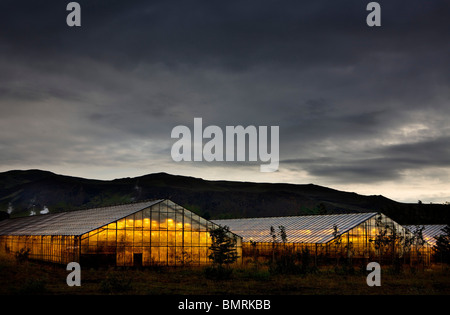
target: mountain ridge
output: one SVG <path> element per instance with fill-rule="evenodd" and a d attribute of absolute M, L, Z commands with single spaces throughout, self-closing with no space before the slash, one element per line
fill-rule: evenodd
<path fill-rule="evenodd" d="M 3 218 L 8 213 L 13 217 L 37 214 L 47 208 L 51 213 L 92 207 L 105 206 L 149 199 L 167 198 L 208 219 L 280 216 L 337 213 L 366 212 L 382 212 L 401 224 L 450 224 L 450 205 L 413 204 L 397 202 L 380 195 L 362 195 L 352 192 L 346 192 L 314 184 L 264 183 L 218 180 L 210 180 L 189 176 L 175 175 L 162 172 L 133 177 L 127 177 L 110 180 L 91 179 L 57 174 L 44 170 L 32 169 L 30 170 L 12 170 L 0 173 L 0 210 Z"/>

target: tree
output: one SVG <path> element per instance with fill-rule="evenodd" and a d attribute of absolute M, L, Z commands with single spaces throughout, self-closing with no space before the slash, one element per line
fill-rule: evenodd
<path fill-rule="evenodd" d="M 417 257 L 417 263 L 418 263 L 422 262 L 422 258 L 421 251 L 426 243 L 426 242 L 423 235 L 423 231 L 425 227 L 423 225 L 421 226 L 416 226 L 416 228 L 413 232 L 413 246 L 415 250 L 415 253 Z"/>
<path fill-rule="evenodd" d="M 21 248 L 20 250 L 15 252 L 15 255 L 16 261 L 20 264 L 24 262 L 29 258 L 30 252 L 31 252 L 29 248 Z"/>
<path fill-rule="evenodd" d="M 369 239 L 369 242 L 373 243 L 378 255 L 379 263 L 381 263 L 382 259 L 391 258 L 391 262 L 398 272 L 400 269 L 400 259 L 403 254 L 406 247 L 410 248 L 412 244 L 416 244 L 420 238 L 416 234 L 409 240 L 402 235 L 401 231 L 398 230 L 393 222 L 386 222 L 380 213 L 375 219 L 377 233 L 374 238 Z"/>
<path fill-rule="evenodd" d="M 443 234 L 435 237 L 436 241 L 436 243 L 434 246 L 436 258 L 440 260 L 441 262 L 445 263 L 450 264 L 450 225 L 446 225 L 441 231 L 445 233 Z"/>
<path fill-rule="evenodd" d="M 255 241 L 251 240 L 250 239 L 251 256 L 253 260 L 253 262 L 255 269 L 258 269 L 259 264 L 258 261 L 258 257 L 259 255 L 257 247 L 257 243 Z"/>
<path fill-rule="evenodd" d="M 383 224 L 382 216 L 380 214 L 379 216 L 375 218 L 376 227 L 377 229 L 377 233 L 374 238 L 369 239 L 369 242 L 372 242 L 378 254 L 378 258 L 380 264 L 381 263 L 381 259 L 385 252 L 386 248 L 389 243 L 388 230 L 388 226 Z"/>
<path fill-rule="evenodd" d="M 226 267 L 233 263 L 239 258 L 236 247 L 237 243 L 236 236 L 230 232 L 228 225 L 223 227 L 219 227 L 215 229 L 210 230 L 210 235 L 212 242 L 210 248 L 211 252 L 208 257 L 217 265 L 221 268 L 225 265 Z"/>
<path fill-rule="evenodd" d="M 270 235 L 272 238 L 272 261 L 276 260 L 275 259 L 275 245 L 277 242 L 277 234 L 273 226 L 271 226 L 270 229 Z M 283 248 L 285 248 L 285 246 L 284 246 L 287 241 L 287 237 L 286 230 L 284 226 L 279 226 L 279 231 L 278 235 L 279 235 L 283 243 Z"/>
<path fill-rule="evenodd" d="M 272 238 L 272 259 L 269 265 L 269 272 L 277 274 L 293 274 L 298 273 L 303 269 L 299 265 L 297 260 L 301 257 L 295 252 L 294 247 L 287 244 L 287 234 L 285 226 L 280 225 L 278 228 L 278 234 L 273 226 L 270 227 L 270 234 Z M 281 240 L 281 246 L 278 246 L 277 236 L 279 236 Z"/>
<path fill-rule="evenodd" d="M 284 226 L 279 226 L 279 230 L 280 230 L 279 234 L 283 243 L 286 243 L 287 241 L 287 237 L 286 230 Z"/>
<path fill-rule="evenodd" d="M 342 239 L 342 235 L 340 235 L 338 226 L 335 224 L 333 224 L 333 231 L 332 236 L 333 234 L 335 248 L 336 262 L 336 268 L 339 264 L 339 259 L 341 255 L 341 249 Z"/>
<path fill-rule="evenodd" d="M 275 248 L 276 238 L 276 234 L 275 230 L 273 226 L 271 226 L 270 229 L 270 234 L 272 238 L 272 263 L 275 259 Z"/>

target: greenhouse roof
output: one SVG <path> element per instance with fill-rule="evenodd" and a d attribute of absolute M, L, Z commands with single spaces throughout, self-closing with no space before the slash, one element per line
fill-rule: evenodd
<path fill-rule="evenodd" d="M 297 243 L 326 243 L 335 238 L 334 234 L 334 227 L 336 224 L 339 235 L 346 232 L 376 215 L 376 211 L 370 213 L 359 213 L 343 214 L 321 215 L 277 217 L 214 220 L 212 221 L 216 224 L 229 227 L 230 231 L 242 237 L 244 242 L 273 242 L 270 232 L 272 226 L 277 234 L 276 241 L 280 242 L 279 227 L 284 226 L 286 234 L 286 242 Z"/>
<path fill-rule="evenodd" d="M 37 215 L 33 216 L 10 219 L 0 221 L 0 235 L 81 235 L 120 219 L 139 211 L 159 203 L 164 200 L 156 200 L 104 207 L 50 214 Z"/>
<path fill-rule="evenodd" d="M 446 225 L 405 225 L 404 227 L 408 229 L 410 232 L 414 232 L 417 228 L 421 228 L 423 226 L 424 228 L 422 232 L 424 240 L 428 242 L 431 245 L 435 245 L 436 241 L 437 240 L 433 237 L 436 237 L 445 233 L 441 230 L 444 229 Z"/>

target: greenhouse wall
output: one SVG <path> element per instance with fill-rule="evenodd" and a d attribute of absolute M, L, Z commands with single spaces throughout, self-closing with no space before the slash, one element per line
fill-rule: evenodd
<path fill-rule="evenodd" d="M 77 238 L 76 236 L 61 236 L 57 235 L 53 236 L 29 235 L 2 235 L 0 238 L 0 242 L 1 250 L 7 253 L 16 254 L 20 254 L 29 258 L 39 260 L 55 263 L 66 264 L 73 261 L 79 261 Z"/>

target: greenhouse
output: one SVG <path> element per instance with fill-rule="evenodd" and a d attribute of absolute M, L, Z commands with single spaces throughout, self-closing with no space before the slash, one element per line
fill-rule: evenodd
<path fill-rule="evenodd" d="M 27 253 L 28 258 L 57 263 L 66 264 L 70 262 L 92 265 L 139 266 L 160 265 L 201 265 L 210 263 L 208 256 L 211 243 L 210 231 L 219 226 L 168 200 L 155 200 L 114 206 L 10 219 L 0 221 L 0 250 L 10 253 Z M 227 233 L 231 238 L 236 239 L 236 251 L 241 256 L 241 239 L 232 233 Z"/>
<path fill-rule="evenodd" d="M 414 234 L 407 229 L 381 213 L 371 212 L 373 213 L 360 213 L 300 216 L 216 220 L 212 221 L 222 226 L 228 226 L 231 232 L 235 233 L 242 237 L 242 246 L 243 256 L 254 256 L 271 258 L 275 250 L 288 249 L 298 252 L 306 251 L 317 259 L 326 260 L 341 257 L 355 259 L 391 261 L 395 257 L 407 261 L 416 260 L 419 255 L 424 261 L 429 261 L 429 251 L 430 245 L 426 243 L 418 245 Z"/>

